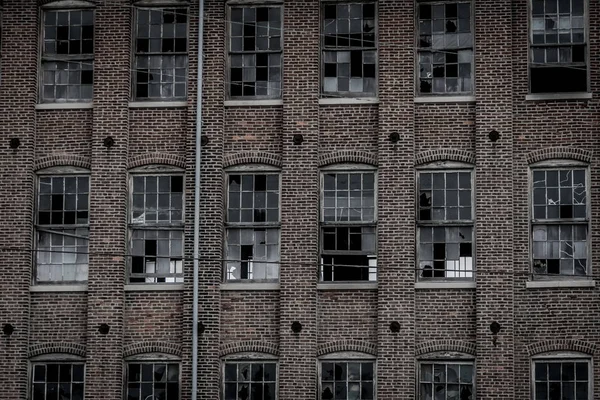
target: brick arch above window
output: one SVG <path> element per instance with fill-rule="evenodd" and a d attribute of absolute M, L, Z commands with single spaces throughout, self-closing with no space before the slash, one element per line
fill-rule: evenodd
<path fill-rule="evenodd" d="M 319 167 L 327 166 L 332 164 L 343 163 L 357 163 L 366 164 L 374 166 L 378 166 L 378 161 L 377 154 L 359 150 L 339 150 L 331 153 L 323 154 L 319 156 Z"/>
<path fill-rule="evenodd" d="M 262 353 L 269 354 L 275 356 L 279 356 L 279 345 L 275 343 L 259 340 L 250 340 L 248 341 L 240 341 L 236 342 L 226 343 L 220 345 L 219 354 L 221 357 L 236 353 L 250 352 L 257 353 Z"/>
<path fill-rule="evenodd" d="M 86 346 L 81 344 L 76 343 L 64 342 L 49 342 L 45 343 L 42 343 L 29 346 L 28 351 L 28 356 L 29 358 L 46 354 L 69 354 L 82 357 L 86 357 Z"/>
<path fill-rule="evenodd" d="M 344 352 L 357 352 L 369 354 L 375 356 L 377 355 L 377 348 L 376 344 L 369 342 L 359 340 L 351 339 L 342 340 L 334 341 L 322 344 L 318 346 L 317 355 L 320 356 L 331 353 Z"/>
<path fill-rule="evenodd" d="M 264 164 L 276 167 L 281 168 L 282 164 L 282 157 L 276 154 L 265 152 L 252 151 L 248 152 L 229 154 L 224 156 L 223 165 L 224 168 L 244 164 Z"/>
<path fill-rule="evenodd" d="M 155 164 L 164 165 L 168 165 L 180 168 L 185 168 L 185 157 L 177 155 L 172 154 L 156 153 L 148 153 L 129 158 L 128 163 L 128 169 L 134 168 L 147 165 Z"/>
<path fill-rule="evenodd" d="M 34 171 L 36 171 L 47 168 L 64 166 L 77 167 L 84 168 L 89 170 L 91 167 L 91 162 L 89 157 L 80 156 L 76 155 L 62 154 L 54 154 L 37 159 L 34 163 Z"/>
<path fill-rule="evenodd" d="M 158 341 L 143 341 L 141 342 L 137 342 L 126 345 L 123 349 L 123 356 L 127 357 L 147 353 L 161 353 L 168 354 L 180 357 L 182 356 L 182 346 L 177 344 L 173 343 Z"/>
<path fill-rule="evenodd" d="M 593 355 L 597 349 L 595 344 L 579 340 L 567 339 L 561 339 L 559 340 L 546 340 L 530 344 L 525 346 L 527 352 L 529 356 L 533 356 L 544 353 L 555 351 L 566 351 L 584 353 L 584 354 Z"/>
<path fill-rule="evenodd" d="M 471 151 L 459 149 L 433 149 L 418 153 L 415 156 L 415 165 L 420 165 L 440 161 L 452 161 L 468 163 L 474 165 L 476 160 L 475 154 Z"/>
<path fill-rule="evenodd" d="M 435 340 L 421 343 L 416 346 L 415 353 L 417 356 L 429 353 L 444 351 L 458 352 L 463 353 L 474 356 L 476 355 L 476 344 L 472 342 L 450 339 L 444 339 L 442 340 Z"/>
<path fill-rule="evenodd" d="M 526 156 L 527 163 L 531 164 L 542 161 L 558 159 L 567 159 L 590 163 L 594 152 L 585 149 L 570 147 L 547 147 L 530 152 Z"/>
<path fill-rule="evenodd" d="M 83 0 L 37 0 L 39 6 L 63 7 L 68 7 L 72 8 L 77 7 L 93 7 L 97 5 L 97 2 L 93 0 L 89 1 Z"/>

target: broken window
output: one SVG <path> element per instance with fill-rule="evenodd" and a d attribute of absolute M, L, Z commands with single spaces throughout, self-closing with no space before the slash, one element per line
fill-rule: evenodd
<path fill-rule="evenodd" d="M 473 239 L 472 176 L 470 171 L 425 171 L 419 171 L 418 180 L 419 191 L 417 223 L 418 227 L 418 255 L 419 279 L 423 280 L 431 278 L 450 279 L 473 279 L 474 267 L 473 261 L 474 247 Z"/>
<path fill-rule="evenodd" d="M 375 390 L 374 385 L 374 363 L 357 360 L 348 362 L 342 361 L 323 361 L 321 364 L 321 372 L 320 393 L 319 400 L 348 400 L 352 399 L 363 400 L 369 400 L 374 399 Z"/>
<path fill-rule="evenodd" d="M 583 276 L 588 274 L 588 228 L 589 220 L 587 194 L 586 173 L 584 168 L 564 169 L 537 169 L 532 171 L 533 186 L 532 207 L 532 219 L 533 273 L 540 275 L 564 275 L 568 276 L 579 275 Z"/>
<path fill-rule="evenodd" d="M 438 94 L 469 94 L 473 92 L 474 73 L 473 60 L 473 36 L 471 2 L 458 1 L 426 2 L 418 1 L 418 65 L 419 69 L 417 91 L 421 95 Z"/>
<path fill-rule="evenodd" d="M 280 221 L 279 204 L 279 173 L 230 173 L 227 178 L 228 192 L 226 236 L 226 274 L 225 279 L 229 281 L 250 280 L 277 280 L 279 276 L 279 263 L 280 259 L 279 250 Z"/>
<path fill-rule="evenodd" d="M 229 98 L 281 98 L 282 66 L 282 9 L 281 5 L 265 6 L 236 5 L 230 8 L 229 40 Z"/>
<path fill-rule="evenodd" d="M 321 235 L 321 263 L 320 280 L 325 282 L 338 281 L 377 281 L 376 218 L 376 177 L 374 172 L 357 172 L 325 172 L 322 176 Z"/>
<path fill-rule="evenodd" d="M 134 283 L 166 283 L 183 282 L 183 246 L 184 242 L 183 185 L 183 175 L 137 175 L 132 177 L 132 189 L 130 213 L 130 253 L 131 257 L 129 282 Z"/>
<path fill-rule="evenodd" d="M 41 82 L 41 102 L 88 102 L 92 100 L 93 88 L 94 40 L 94 11 L 90 9 L 74 10 L 65 10 L 45 9 L 42 13 L 42 41 L 41 64 L 42 73 Z"/>
<path fill-rule="evenodd" d="M 357 2 L 355 3 L 327 3 L 323 4 L 322 21 L 322 92 L 324 97 L 347 96 L 377 96 L 377 37 L 376 6 L 375 2 Z"/>
<path fill-rule="evenodd" d="M 31 399 L 36 400 L 56 399 L 57 397 L 63 400 L 84 400 L 84 363 L 62 362 L 32 363 L 32 372 Z"/>
<path fill-rule="evenodd" d="M 88 270 L 89 203 L 89 176 L 67 175 L 65 176 L 39 176 L 38 185 L 36 223 L 37 246 L 36 251 L 36 283 L 63 282 L 87 282 Z"/>
<path fill-rule="evenodd" d="M 133 80 L 134 96 L 135 100 L 152 100 L 156 101 L 171 100 L 185 100 L 187 96 L 188 32 L 188 17 L 186 8 L 136 8 L 134 29 L 135 33 L 134 47 L 135 51 Z"/>
<path fill-rule="evenodd" d="M 275 362 L 249 361 L 242 361 L 240 362 L 226 362 L 224 366 L 224 400 L 277 400 L 277 365 Z"/>
<path fill-rule="evenodd" d="M 573 359 L 545 359 L 533 360 L 533 391 L 535 400 L 559 399 L 588 400 L 592 394 L 591 387 L 591 364 L 589 359 L 581 358 Z"/>
<path fill-rule="evenodd" d="M 587 38 L 584 0 L 532 0 L 531 10 L 530 81 L 530 93 L 575 92 L 587 92 Z"/>
<path fill-rule="evenodd" d="M 428 361 L 419 363 L 419 399 L 426 400 L 448 400 L 452 399 L 461 400 L 471 400 L 475 399 L 474 384 L 474 366 L 472 362 L 460 361 L 462 362 L 450 362 L 442 361 L 438 362 Z"/>
<path fill-rule="evenodd" d="M 131 362 L 127 364 L 127 374 L 126 399 L 151 399 L 178 400 L 180 397 L 180 368 L 179 363 L 168 362 Z"/>

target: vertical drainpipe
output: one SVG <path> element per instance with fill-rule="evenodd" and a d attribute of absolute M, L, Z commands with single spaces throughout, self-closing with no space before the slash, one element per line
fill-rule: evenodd
<path fill-rule="evenodd" d="M 195 187 L 194 209 L 193 262 L 193 289 L 192 356 L 192 388 L 191 399 L 196 400 L 198 389 L 198 319 L 199 308 L 198 304 L 199 298 L 199 252 L 200 230 L 200 211 L 201 189 L 200 181 L 201 173 L 201 154 L 202 146 L 201 142 L 202 128 L 202 109 L 203 87 L 203 30 L 204 0 L 199 0 L 198 31 L 198 55 L 197 78 L 196 125 L 195 139 L 196 143 L 194 188 Z"/>

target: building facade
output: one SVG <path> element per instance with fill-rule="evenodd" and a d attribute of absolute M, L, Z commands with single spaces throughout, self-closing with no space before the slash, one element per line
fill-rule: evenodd
<path fill-rule="evenodd" d="M 597 247 L 600 187 L 598 172 L 600 5 L 596 0 L 496 0 L 260 1 L 0 0 L 0 197 L 3 221 L 0 225 L 1 267 L 5 277 L 0 283 L 0 399 L 223 400 L 600 399 L 598 268 L 600 257 Z"/>

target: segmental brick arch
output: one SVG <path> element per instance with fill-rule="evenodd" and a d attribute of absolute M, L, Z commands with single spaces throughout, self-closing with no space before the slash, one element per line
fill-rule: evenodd
<path fill-rule="evenodd" d="M 64 342 L 48 342 L 28 346 L 28 356 L 29 358 L 41 355 L 48 354 L 70 354 L 82 357 L 86 357 L 86 346 L 81 344 L 76 343 Z"/>
<path fill-rule="evenodd" d="M 580 148 L 568 147 L 547 147 L 530 152 L 526 156 L 527 163 L 530 164 L 541 161 L 557 159 L 569 159 L 583 162 L 590 163 L 592 159 L 593 153 L 592 151 Z"/>
<path fill-rule="evenodd" d="M 467 163 L 471 164 L 475 164 L 476 159 L 474 153 L 470 151 L 461 149 L 432 149 L 416 154 L 415 159 L 415 165 L 420 165 L 438 161 L 454 161 Z"/>
<path fill-rule="evenodd" d="M 472 342 L 450 339 L 443 339 L 441 340 L 435 340 L 421 343 L 416 346 L 415 353 L 417 356 L 429 353 L 436 352 L 445 351 L 458 352 L 476 356 L 476 344 Z"/>
<path fill-rule="evenodd" d="M 160 353 L 169 354 L 181 357 L 182 353 L 182 348 L 180 345 L 173 343 L 158 341 L 143 341 L 126 345 L 123 349 L 123 356 L 127 357 L 140 354 L 149 353 Z"/>
<path fill-rule="evenodd" d="M 358 150 L 339 150 L 327 154 L 323 154 L 319 156 L 319 167 L 323 167 L 329 165 L 339 163 L 359 163 L 372 165 L 377 167 L 378 161 L 377 154 L 369 152 Z"/>
<path fill-rule="evenodd" d="M 225 343 L 220 345 L 219 353 L 221 357 L 231 354 L 245 352 L 251 352 L 264 353 L 269 354 L 275 356 L 279 356 L 279 347 L 277 344 L 270 342 L 258 340 L 250 340 L 248 341 L 244 341 Z"/>
<path fill-rule="evenodd" d="M 34 162 L 34 171 L 52 167 L 65 166 L 78 167 L 87 169 L 91 169 L 91 163 L 90 158 L 82 156 L 66 154 L 52 154 L 54 155 L 45 156 L 38 159 Z"/>
<path fill-rule="evenodd" d="M 554 351 L 567 351 L 578 352 L 593 355 L 597 349 L 595 344 L 579 340 L 569 339 L 560 339 L 558 340 L 546 340 L 530 344 L 525 346 L 529 356 L 533 356 L 539 354 Z"/>
<path fill-rule="evenodd" d="M 247 152 L 230 154 L 224 156 L 223 165 L 224 168 L 243 164 L 264 164 L 276 167 L 281 168 L 282 164 L 282 156 L 275 154 L 266 152 L 254 151 Z"/>
<path fill-rule="evenodd" d="M 352 351 L 355 352 L 360 352 L 368 354 L 375 356 L 377 355 L 377 348 L 376 344 L 369 342 L 359 340 L 349 339 L 344 339 L 346 340 L 341 340 L 325 343 L 318 346 L 317 355 L 320 356 L 331 353 Z"/>
<path fill-rule="evenodd" d="M 168 165 L 181 168 L 185 168 L 185 159 L 184 157 L 172 154 L 156 153 L 146 153 L 141 155 L 133 157 L 128 160 L 128 169 L 148 165 L 157 164 L 164 165 Z"/>

